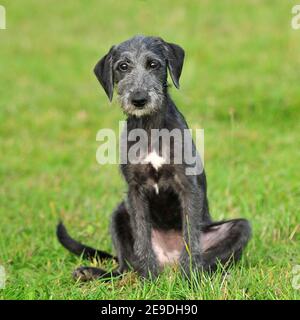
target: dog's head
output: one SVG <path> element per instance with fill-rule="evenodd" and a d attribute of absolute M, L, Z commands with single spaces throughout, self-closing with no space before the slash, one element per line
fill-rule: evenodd
<path fill-rule="evenodd" d="M 142 116 L 151 114 L 159 111 L 164 99 L 167 88 L 167 70 L 169 70 L 170 75 L 175 86 L 179 89 L 179 79 L 181 74 L 184 58 L 184 50 L 178 45 L 166 42 L 158 37 L 152 37 L 136 36 L 118 45 L 112 47 L 106 55 L 95 66 L 94 71 L 98 79 L 105 91 L 109 99 L 112 100 L 114 88 L 116 84 L 119 99 L 124 112 L 129 115 Z"/>

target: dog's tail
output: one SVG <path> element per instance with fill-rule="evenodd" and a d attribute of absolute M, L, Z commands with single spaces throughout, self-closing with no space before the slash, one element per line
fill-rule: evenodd
<path fill-rule="evenodd" d="M 95 258 L 99 260 L 108 259 L 113 259 L 117 261 L 117 257 L 114 256 L 106 252 L 99 250 L 93 248 L 80 243 L 71 237 L 68 233 L 65 227 L 61 221 L 57 226 L 56 234 L 59 241 L 66 249 L 75 254 L 89 260 L 93 260 Z"/>

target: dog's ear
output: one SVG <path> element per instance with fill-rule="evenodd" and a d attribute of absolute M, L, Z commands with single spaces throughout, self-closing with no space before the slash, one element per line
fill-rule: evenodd
<path fill-rule="evenodd" d="M 94 72 L 97 78 L 101 84 L 107 95 L 110 101 L 112 101 L 113 95 L 114 86 L 113 71 L 113 67 L 112 54 L 114 47 L 112 47 L 106 55 L 98 62 L 94 68 Z"/>
<path fill-rule="evenodd" d="M 167 62 L 167 66 L 173 82 L 176 88 L 179 88 L 179 80 L 182 70 L 184 59 L 185 53 L 183 49 L 179 46 L 175 44 L 164 42 L 166 43 L 165 47 L 166 53 Z"/>

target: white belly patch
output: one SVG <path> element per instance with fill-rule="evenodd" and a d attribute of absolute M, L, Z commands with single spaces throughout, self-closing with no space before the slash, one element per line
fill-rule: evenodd
<path fill-rule="evenodd" d="M 181 253 L 184 247 L 184 240 L 181 231 L 174 230 L 170 230 L 152 229 L 151 237 L 153 250 L 161 267 L 167 264 L 173 264 L 178 262 Z M 201 249 L 204 253 L 210 250 L 210 248 L 216 247 L 225 240 L 228 236 L 232 226 L 230 222 L 211 227 L 208 231 L 200 234 L 200 239 Z"/>
<path fill-rule="evenodd" d="M 160 266 L 162 267 L 167 264 L 172 264 L 177 262 L 181 253 L 183 246 L 183 239 L 181 234 L 182 233 L 174 230 L 165 231 L 161 231 L 156 229 L 152 229 L 152 242 L 153 250 L 156 256 Z"/>

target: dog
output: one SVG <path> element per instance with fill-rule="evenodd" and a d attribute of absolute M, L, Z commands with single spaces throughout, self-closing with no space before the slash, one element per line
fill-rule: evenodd
<path fill-rule="evenodd" d="M 137 163 L 123 163 L 119 166 L 128 186 L 127 196 L 117 207 L 112 215 L 111 230 L 113 244 L 117 254 L 116 258 L 108 253 L 84 245 L 71 238 L 63 224 L 59 223 L 57 230 L 57 236 L 62 245 L 70 251 L 85 258 L 114 259 L 118 262 L 118 268 L 110 272 L 94 267 L 79 267 L 73 273 L 74 278 L 83 281 L 121 275 L 132 268 L 143 278 L 155 279 L 167 264 L 178 264 L 184 275 L 190 278 L 193 273 L 212 272 L 216 270 L 219 264 L 226 266 L 239 260 L 244 249 L 251 236 L 251 227 L 247 220 L 241 219 L 213 222 L 209 212 L 206 177 L 203 168 L 189 175 L 186 170 L 192 167 L 187 162 L 175 163 L 175 153 L 183 155 L 185 151 L 182 146 L 178 149 L 173 142 L 167 148 L 171 157 L 167 162 L 159 148 L 155 148 L 148 140 L 145 156 L 138 156 L 142 160 Z M 185 51 L 178 45 L 169 43 L 158 37 L 136 36 L 114 47 L 95 65 L 94 72 L 111 102 L 115 86 L 120 104 L 126 116 L 127 133 L 121 138 L 121 144 L 127 145 L 121 151 L 125 157 L 134 143 L 129 139 L 128 133 L 138 128 L 150 135 L 151 130 L 177 130 L 181 132 L 188 129 L 186 121 L 170 97 L 167 80 L 169 74 L 175 87 L 179 89 L 179 81 L 184 63 Z M 199 157 L 194 143 L 190 137 L 192 152 Z"/>

